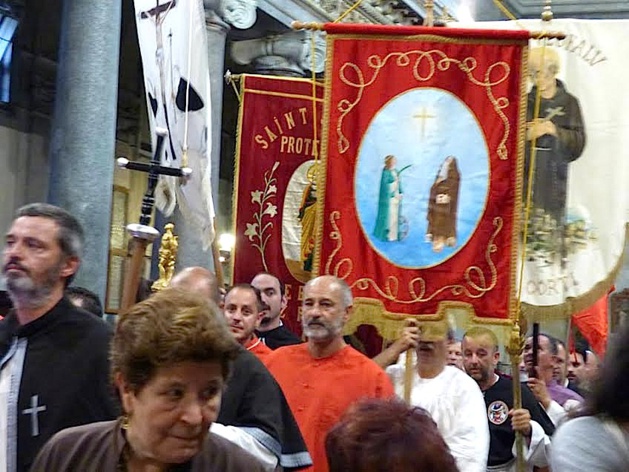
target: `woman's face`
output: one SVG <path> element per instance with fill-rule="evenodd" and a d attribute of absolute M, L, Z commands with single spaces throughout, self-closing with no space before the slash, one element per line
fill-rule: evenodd
<path fill-rule="evenodd" d="M 159 368 L 151 380 L 137 393 L 133 393 L 124 380 L 119 378 L 118 384 L 125 411 L 129 416 L 129 424 L 127 435 L 132 451 L 132 457 L 137 460 L 169 464 L 183 463 L 189 460 L 200 451 L 211 424 L 218 416 L 223 386 L 223 379 L 220 362 L 184 362 L 167 367 Z"/>

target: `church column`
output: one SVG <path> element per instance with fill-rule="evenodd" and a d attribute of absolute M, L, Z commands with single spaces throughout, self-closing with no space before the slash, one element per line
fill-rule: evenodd
<path fill-rule="evenodd" d="M 111 203 L 114 167 L 121 15 L 121 0 L 65 0 L 63 4 L 54 116 L 51 128 L 49 202 L 64 207 L 79 219 L 87 234 L 82 264 L 75 283 L 94 291 L 104 299 L 107 277 Z"/>
<path fill-rule="evenodd" d="M 204 5 L 206 12 L 206 23 L 208 43 L 208 62 L 211 88 L 212 142 L 210 159 L 212 168 L 212 184 L 214 204 L 217 213 L 219 208 L 219 196 L 218 191 L 219 185 L 221 146 L 222 113 L 224 74 L 224 60 L 226 37 L 231 25 L 240 29 L 249 29 L 256 20 L 256 3 L 251 0 L 204 0 Z M 213 264 L 211 250 L 204 251 L 198 230 L 187 223 L 177 207 L 175 215 L 175 231 L 179 238 L 179 249 L 177 261 L 177 269 L 192 266 L 200 266 L 213 270 Z"/>

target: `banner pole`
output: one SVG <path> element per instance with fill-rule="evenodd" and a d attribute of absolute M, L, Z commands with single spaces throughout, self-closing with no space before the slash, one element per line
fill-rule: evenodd
<path fill-rule="evenodd" d="M 223 270 L 222 263 L 220 259 L 220 250 L 218 246 L 218 236 L 217 231 L 216 216 L 213 220 L 214 232 L 215 236 L 212 242 L 211 247 L 212 256 L 214 267 L 214 269 L 218 284 L 221 289 L 224 287 L 224 275 Z"/>
<path fill-rule="evenodd" d="M 510 357 L 512 379 L 513 391 L 513 409 L 520 409 L 522 406 L 522 393 L 519 372 L 519 366 L 524 344 L 524 334 L 526 331 L 526 320 L 519 311 L 518 319 L 514 321 L 506 349 Z M 517 431 L 515 436 L 516 458 L 516 472 L 526 472 L 526 463 L 524 453 L 524 438 L 521 432 Z"/>

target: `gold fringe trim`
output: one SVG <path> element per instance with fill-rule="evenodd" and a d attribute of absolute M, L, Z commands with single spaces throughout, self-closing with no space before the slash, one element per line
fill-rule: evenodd
<path fill-rule="evenodd" d="M 563 303 L 555 305 L 543 306 L 538 306 L 529 304 L 522 302 L 522 314 L 531 322 L 539 322 L 563 319 L 569 319 L 572 315 L 590 307 L 598 300 L 609 292 L 614 283 L 623 264 L 626 252 L 625 248 L 629 234 L 629 224 L 625 224 L 625 236 L 623 242 L 623 249 L 615 265 L 611 270 L 606 278 L 598 282 L 588 291 L 577 297 L 570 297 Z"/>

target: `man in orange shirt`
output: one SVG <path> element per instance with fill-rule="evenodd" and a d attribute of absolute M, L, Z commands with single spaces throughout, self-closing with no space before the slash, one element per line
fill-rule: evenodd
<path fill-rule="evenodd" d="M 302 324 L 307 343 L 283 347 L 272 352 L 267 361 L 267 366 L 282 387 L 303 435 L 313 460 L 312 471 L 327 472 L 328 468 L 324 445 L 325 436 L 351 404 L 362 398 L 385 398 L 394 396 L 393 387 L 385 373 L 377 364 L 345 343 L 343 339 L 343 327 L 349 318 L 353 304 L 351 289 L 344 281 L 332 276 L 321 276 L 311 280 L 305 285 L 302 306 Z"/>
<path fill-rule="evenodd" d="M 230 330 L 238 343 L 254 354 L 264 363 L 267 357 L 272 351 L 255 334 L 255 330 L 259 326 L 261 319 L 264 314 L 264 305 L 261 298 L 260 291 L 249 284 L 238 284 L 229 289 L 225 296 L 224 307 L 224 314 L 228 322 Z"/>

